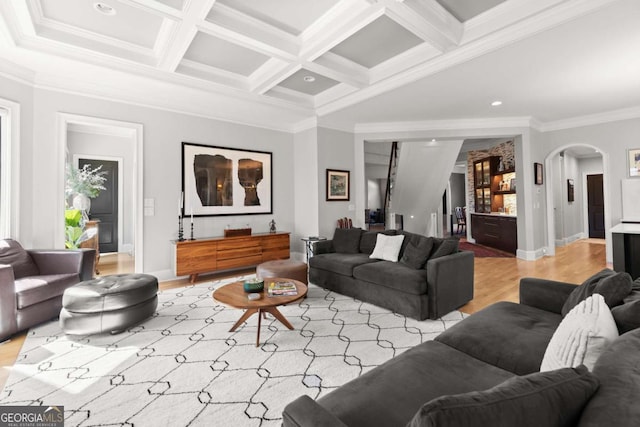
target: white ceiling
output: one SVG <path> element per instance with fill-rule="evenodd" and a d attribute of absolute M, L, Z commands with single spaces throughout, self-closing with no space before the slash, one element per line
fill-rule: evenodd
<path fill-rule="evenodd" d="M 550 122 L 640 106 L 640 0 L 202 0 L 103 0 L 116 14 L 104 15 L 94 9 L 95 0 L 14 0 L 0 3 L 0 74 L 17 75 L 41 87 L 89 94 L 293 132 L 313 123 L 352 130 L 357 124 L 521 117 Z M 494 109 L 488 104 L 500 98 L 504 105 Z"/>

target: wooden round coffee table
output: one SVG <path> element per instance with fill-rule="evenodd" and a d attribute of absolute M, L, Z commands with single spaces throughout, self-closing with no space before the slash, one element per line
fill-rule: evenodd
<path fill-rule="evenodd" d="M 269 278 L 265 279 L 264 290 L 258 293 L 261 297 L 256 300 L 249 300 L 248 295 L 243 288 L 243 282 L 236 282 L 223 286 L 212 293 L 214 300 L 231 307 L 246 310 L 229 331 L 232 332 L 252 315 L 258 312 L 258 323 L 256 343 L 256 347 L 259 346 L 261 324 L 261 320 L 268 312 L 272 315 L 290 330 L 295 329 L 276 307 L 288 304 L 304 298 L 307 293 L 307 286 L 303 283 L 296 280 L 284 278 Z M 275 281 L 285 281 L 294 283 L 297 290 L 297 295 L 285 296 L 269 296 L 267 290 L 268 284 Z"/>

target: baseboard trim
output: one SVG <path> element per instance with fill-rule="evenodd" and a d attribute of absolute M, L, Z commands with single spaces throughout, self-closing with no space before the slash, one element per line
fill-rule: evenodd
<path fill-rule="evenodd" d="M 519 249 L 517 250 L 516 255 L 517 258 L 529 261 L 533 261 L 542 258 L 545 254 L 545 248 L 540 248 L 533 251 L 527 251 Z"/>

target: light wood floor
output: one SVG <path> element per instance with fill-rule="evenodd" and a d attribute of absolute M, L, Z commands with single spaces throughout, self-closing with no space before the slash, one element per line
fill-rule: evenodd
<path fill-rule="evenodd" d="M 521 277 L 537 277 L 579 284 L 588 277 L 606 267 L 604 241 L 596 239 L 584 239 L 556 249 L 556 257 L 547 257 L 534 261 L 525 261 L 514 258 L 476 258 L 474 278 L 475 295 L 472 301 L 460 308 L 463 312 L 471 314 L 497 301 L 509 301 L 518 302 L 518 285 Z M 21 333 L 4 343 L 0 344 L 0 389 L 4 386 L 10 369 L 14 364 L 27 334 Z M 103 256 L 100 261 L 100 275 L 124 273 L 133 271 L 133 258 L 123 254 Z M 250 269 L 199 277 L 198 282 L 205 282 L 214 279 L 230 277 L 255 271 Z M 186 278 L 181 280 L 167 281 L 160 284 L 161 289 L 179 288 L 190 284 Z"/>

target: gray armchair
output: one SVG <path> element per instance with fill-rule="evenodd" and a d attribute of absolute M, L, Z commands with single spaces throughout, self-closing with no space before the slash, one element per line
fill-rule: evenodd
<path fill-rule="evenodd" d="M 25 250 L 17 241 L 10 239 L 0 240 L 0 341 L 5 340 L 15 333 L 58 316 L 60 312 L 64 290 L 82 281 L 92 279 L 95 259 L 95 249 L 69 250 Z"/>

